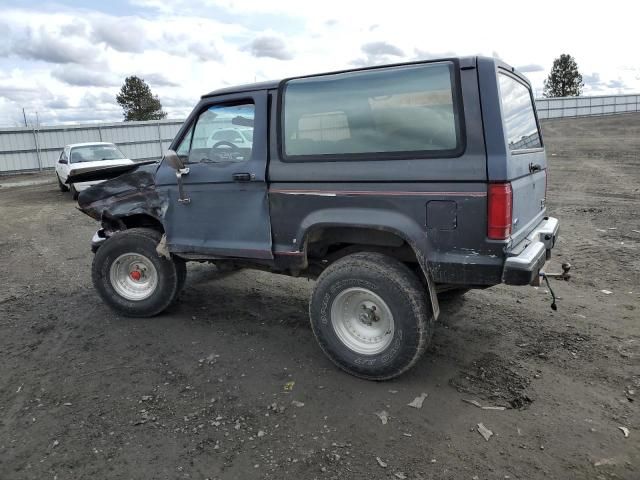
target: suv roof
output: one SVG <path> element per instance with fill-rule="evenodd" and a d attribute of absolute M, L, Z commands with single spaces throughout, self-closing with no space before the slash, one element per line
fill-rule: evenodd
<path fill-rule="evenodd" d="M 203 98 L 220 95 L 243 92 L 259 90 L 265 90 L 278 88 L 280 80 L 274 80 L 270 81 L 260 82 L 255 83 L 238 85 L 215 90 L 209 93 L 202 96 Z"/>
<path fill-rule="evenodd" d="M 297 76 L 292 78 L 343 73 L 367 70 L 379 68 L 435 62 L 453 60 L 458 60 L 462 67 L 471 65 L 475 66 L 476 62 L 477 56 L 466 56 L 464 57 L 447 57 L 400 63 L 377 65 L 327 72 L 323 72 Z M 260 90 L 277 89 L 282 80 L 267 81 L 233 86 L 215 90 L 203 95 L 202 98 L 228 94 Z M 513 68 L 498 59 L 492 59 L 499 65 L 513 71 Z"/>

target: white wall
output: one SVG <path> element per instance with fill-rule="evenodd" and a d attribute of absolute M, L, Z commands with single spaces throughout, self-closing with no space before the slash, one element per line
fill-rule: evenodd
<path fill-rule="evenodd" d="M 640 111 L 640 95 L 632 95 L 593 96 L 573 97 L 547 98 L 536 99 L 536 107 L 539 119 L 546 119 L 585 116 L 614 114 Z"/>
<path fill-rule="evenodd" d="M 104 123 L 41 127 L 35 130 L 29 127 L 4 128 L 0 130 L 0 173 L 14 172 L 44 168 L 52 168 L 57 160 L 63 147 L 68 144 L 85 142 L 102 141 L 116 143 L 126 156 L 134 160 L 159 159 L 167 149 L 183 122 L 169 119 L 160 121 Z"/>

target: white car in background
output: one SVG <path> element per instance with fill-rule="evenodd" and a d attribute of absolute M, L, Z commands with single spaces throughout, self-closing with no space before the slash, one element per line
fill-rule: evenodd
<path fill-rule="evenodd" d="M 246 148 L 251 149 L 253 144 L 253 128 L 225 128 L 216 131 L 212 134 L 208 143 L 209 146 L 214 147 L 219 145 L 222 146 L 230 144 L 238 148 Z"/>
<path fill-rule="evenodd" d="M 120 166 L 131 165 L 136 163 L 125 157 L 115 144 L 104 142 L 92 142 L 90 143 L 82 143 L 72 144 L 65 146 L 56 164 L 55 170 L 59 187 L 61 191 L 71 191 L 74 200 L 77 199 L 79 192 L 105 180 L 90 181 L 70 184 L 66 185 L 66 180 L 70 174 L 77 174 L 86 171 L 93 171 L 116 166 Z"/>

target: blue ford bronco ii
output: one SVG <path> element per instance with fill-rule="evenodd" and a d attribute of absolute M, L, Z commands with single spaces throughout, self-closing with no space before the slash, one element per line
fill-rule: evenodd
<path fill-rule="evenodd" d="M 547 161 L 529 81 L 513 68 L 493 58 L 461 57 L 340 71 L 222 89 L 204 95 L 182 127 L 160 163 L 71 172 L 69 181 L 110 179 L 79 194 L 79 207 L 102 224 L 93 239 L 93 284 L 105 303 L 125 316 L 146 317 L 159 314 L 175 301 L 185 282 L 187 261 L 207 261 L 221 268 L 254 268 L 317 280 L 308 306 L 312 328 L 322 350 L 337 366 L 358 377 L 377 380 L 395 378 L 415 364 L 427 348 L 439 310 L 439 297 L 500 284 L 525 285 L 537 283 L 558 235 L 558 221 L 546 212 Z"/>

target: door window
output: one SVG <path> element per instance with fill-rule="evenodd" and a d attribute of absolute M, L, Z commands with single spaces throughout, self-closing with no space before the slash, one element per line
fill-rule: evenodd
<path fill-rule="evenodd" d="M 241 162 L 250 160 L 253 152 L 253 135 L 255 108 L 251 102 L 246 104 L 224 105 L 215 105 L 208 108 L 201 113 L 196 121 L 195 126 L 190 129 L 178 147 L 177 154 L 187 157 L 187 163 L 218 163 Z"/>
<path fill-rule="evenodd" d="M 187 161 L 191 145 L 191 141 L 193 132 L 193 127 L 191 127 L 176 150 L 177 155 L 181 157 L 183 161 Z"/>

